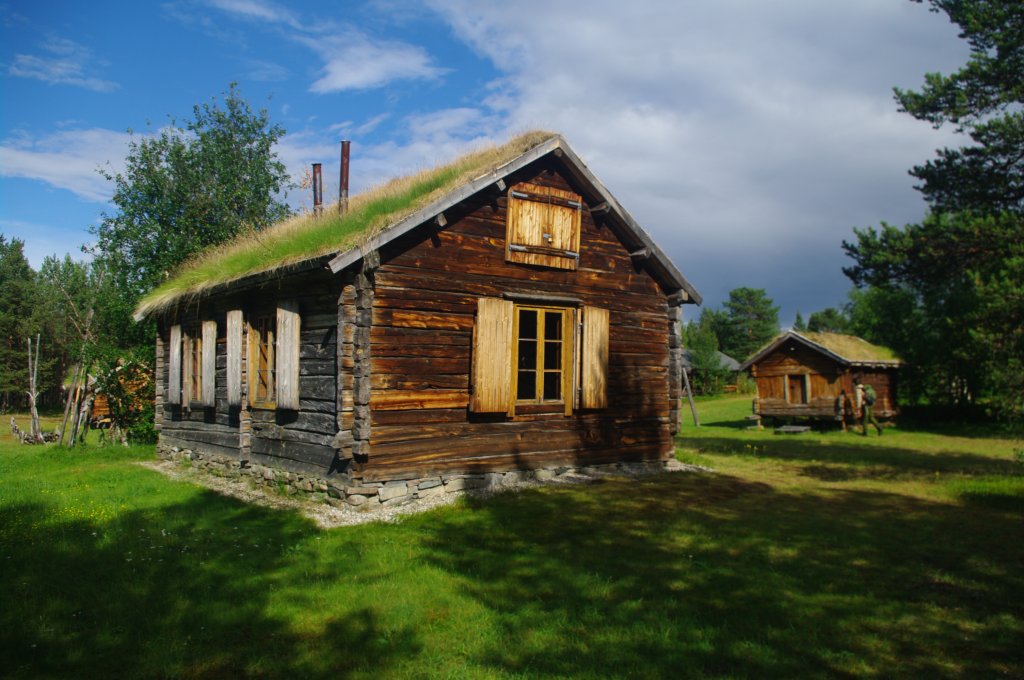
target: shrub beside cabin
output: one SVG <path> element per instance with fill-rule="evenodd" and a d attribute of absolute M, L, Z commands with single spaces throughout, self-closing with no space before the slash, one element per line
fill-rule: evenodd
<path fill-rule="evenodd" d="M 874 345 L 854 336 L 832 333 L 818 333 L 789 331 L 776 338 L 740 366 L 741 370 L 749 370 L 756 383 L 757 393 L 754 403 L 754 413 L 763 417 L 793 418 L 848 419 L 854 415 L 855 376 L 860 376 L 863 382 L 873 387 L 877 395 L 874 414 L 882 419 L 897 415 L 896 392 L 897 372 L 902 363 L 889 349 Z"/>
<path fill-rule="evenodd" d="M 258 236 L 256 244 L 239 242 L 203 259 L 145 298 L 136 315 L 157 318 L 157 424 L 162 455 L 186 455 L 204 465 L 232 468 L 343 498 L 356 505 L 481 484 L 485 474 L 632 462 L 661 465 L 673 457 L 680 391 L 679 305 L 700 302 L 699 294 L 559 136 L 532 132 L 501 147 L 468 155 L 451 164 L 354 197 L 347 213 L 296 218 Z"/>

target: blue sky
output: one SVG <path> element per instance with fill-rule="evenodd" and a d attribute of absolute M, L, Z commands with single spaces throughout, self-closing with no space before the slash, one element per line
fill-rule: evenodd
<path fill-rule="evenodd" d="M 189 120 L 194 105 L 217 96 L 234 80 L 247 100 L 288 130 L 277 151 L 295 179 L 314 161 L 324 162 L 327 198 L 336 193 L 338 140 L 352 139 L 352 191 L 443 161 L 478 145 L 537 127 L 560 131 L 715 308 L 737 286 L 763 287 L 782 308 L 781 321 L 844 301 L 849 285 L 839 269 L 847 263 L 839 247 L 853 227 L 917 221 L 925 210 L 906 169 L 931 157 L 936 148 L 960 143 L 950 131 L 934 129 L 897 112 L 891 87 L 918 87 L 926 71 L 951 71 L 966 59 L 967 51 L 946 18 L 910 1 L 735 0 L 656 2 L 522 0 L 514 4 L 461 0 L 275 3 L 264 0 L 172 0 L 164 2 L 0 2 L 0 233 L 25 240 L 28 259 L 37 267 L 47 254 L 79 253 L 108 204 L 111 188 L 95 168 L 120 169 L 130 136 L 152 134 L 170 119 Z M 288 198 L 298 208 L 309 204 L 308 191 L 294 190 Z"/>

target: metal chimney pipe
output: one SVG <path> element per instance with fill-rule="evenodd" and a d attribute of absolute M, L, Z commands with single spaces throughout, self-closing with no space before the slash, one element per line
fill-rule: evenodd
<path fill-rule="evenodd" d="M 319 216 L 322 212 L 322 163 L 313 163 L 312 166 L 313 211 L 315 215 Z"/>
<path fill-rule="evenodd" d="M 349 178 L 350 148 L 351 142 L 348 140 L 342 140 L 341 145 L 340 176 L 339 185 L 339 213 L 343 214 L 348 211 L 349 195 Z"/>

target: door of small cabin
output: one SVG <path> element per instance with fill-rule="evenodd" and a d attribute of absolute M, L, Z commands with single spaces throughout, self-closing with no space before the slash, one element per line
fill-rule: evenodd
<path fill-rule="evenodd" d="M 788 399 L 789 403 L 798 404 L 807 404 L 807 396 L 805 386 L 805 375 L 790 375 L 787 377 L 788 383 Z"/>

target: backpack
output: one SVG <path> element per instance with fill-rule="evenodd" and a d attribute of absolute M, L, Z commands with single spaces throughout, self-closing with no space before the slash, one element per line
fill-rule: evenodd
<path fill-rule="evenodd" d="M 877 395 L 873 387 L 869 385 L 865 385 L 863 398 L 865 403 L 870 406 L 874 405 L 877 399 Z"/>

